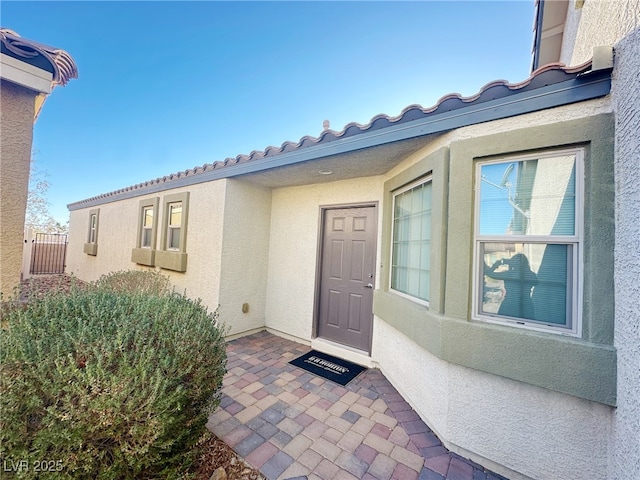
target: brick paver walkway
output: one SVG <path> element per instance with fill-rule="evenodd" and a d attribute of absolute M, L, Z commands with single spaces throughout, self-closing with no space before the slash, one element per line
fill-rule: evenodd
<path fill-rule="evenodd" d="M 335 480 L 359 479 L 384 480 L 496 480 L 504 478 L 467 459 L 448 451 L 378 369 L 366 370 L 345 387 L 313 375 L 287 363 L 292 359 L 309 351 L 310 347 L 290 341 L 266 332 L 262 332 L 229 342 L 227 347 L 228 361 L 220 407 L 210 416 L 208 428 L 270 480 L 282 479 Z"/>

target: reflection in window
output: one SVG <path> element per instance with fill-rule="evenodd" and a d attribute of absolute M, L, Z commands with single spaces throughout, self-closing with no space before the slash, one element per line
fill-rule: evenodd
<path fill-rule="evenodd" d="M 569 297 L 571 284 L 568 280 L 571 269 L 572 245 L 517 243 L 487 243 L 481 243 L 483 264 L 483 284 L 481 314 L 496 315 L 519 319 L 525 319 L 560 325 L 565 325 L 571 313 L 571 305 L 566 301 Z M 532 264 L 530 260 L 546 258 L 544 267 L 539 260 Z"/>
<path fill-rule="evenodd" d="M 486 164 L 481 167 L 480 202 L 480 235 L 575 235 L 575 154 L 550 158 L 536 159 L 515 162 Z"/>
<path fill-rule="evenodd" d="M 167 243 L 167 249 L 178 250 L 180 246 L 180 230 L 182 219 L 182 202 L 176 202 L 168 204 L 169 210 L 168 232 Z"/>
<path fill-rule="evenodd" d="M 147 207 L 144 207 L 143 212 L 142 235 L 141 242 L 141 248 L 152 248 L 153 217 L 154 219 L 154 208 L 151 206 Z"/>
<path fill-rule="evenodd" d="M 577 171 L 582 169 L 582 150 L 574 150 L 529 157 L 516 158 L 478 164 L 477 190 L 479 211 L 476 226 L 476 265 L 478 274 L 476 284 L 476 315 L 481 319 L 499 320 L 502 318 L 540 328 L 561 329 L 577 335 L 578 271 L 581 236 L 579 229 L 579 189 L 576 183 Z"/>

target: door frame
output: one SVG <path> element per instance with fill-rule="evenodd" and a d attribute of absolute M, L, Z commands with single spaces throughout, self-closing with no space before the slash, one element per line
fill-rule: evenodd
<path fill-rule="evenodd" d="M 322 269 L 323 249 L 325 213 L 330 210 L 350 208 L 374 208 L 374 223 L 373 227 L 375 232 L 374 239 L 374 265 L 376 281 L 379 273 L 378 262 L 378 232 L 379 201 L 372 201 L 366 202 L 347 203 L 324 205 L 319 205 L 317 246 L 316 253 L 315 285 L 314 292 L 312 339 L 320 338 L 318 335 L 320 317 L 319 313 L 320 307 L 320 301 Z M 370 336 L 368 340 L 368 350 L 365 352 L 370 356 L 372 347 L 373 327 L 373 309 L 371 315 L 372 326 Z M 337 345 L 341 345 L 346 349 L 353 350 L 353 347 L 336 343 Z M 375 291 L 375 282 L 373 291 Z"/>

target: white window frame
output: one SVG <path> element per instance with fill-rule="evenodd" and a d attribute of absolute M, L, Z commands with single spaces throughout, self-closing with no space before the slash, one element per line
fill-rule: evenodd
<path fill-rule="evenodd" d="M 93 244 L 97 243 L 97 224 L 98 218 L 97 213 L 91 213 L 90 215 L 89 226 L 89 235 L 88 242 L 86 243 Z"/>
<path fill-rule="evenodd" d="M 86 241 L 83 246 L 83 252 L 88 255 L 93 256 L 97 255 L 98 246 L 98 242 L 100 223 L 100 208 L 96 209 L 92 209 L 88 212 L 89 214 L 89 218 L 88 227 L 86 233 Z"/>
<path fill-rule="evenodd" d="M 433 179 L 431 173 L 407 184 L 391 192 L 392 194 L 391 227 L 390 247 L 389 258 L 389 274 L 388 283 L 390 292 L 424 306 L 429 307 L 430 303 L 429 300 L 425 300 L 395 289 L 392 286 L 392 281 L 394 270 L 393 260 L 395 231 L 395 209 L 397 196 L 410 190 L 418 186 L 425 184 L 430 183 L 432 188 L 432 196 L 433 194 Z M 433 196 L 431 207 L 433 212 Z M 433 248 L 433 243 L 431 238 L 431 248 Z M 429 270 L 429 275 L 431 275 L 431 270 Z M 429 229 L 432 233 L 433 228 Z M 430 277 L 430 285 L 432 280 Z"/>
<path fill-rule="evenodd" d="M 184 209 L 184 205 L 183 201 L 180 200 L 167 203 L 167 221 L 166 226 L 167 232 L 166 243 L 165 247 L 167 251 L 180 251 L 180 244 L 182 241 L 182 231 L 178 235 L 178 239 L 179 243 L 178 247 L 171 247 L 170 244 L 173 237 L 174 232 L 171 230 L 178 229 L 182 229 L 183 221 Z M 172 206 L 177 205 L 179 204 L 181 209 L 180 224 L 176 226 L 171 224 L 171 216 Z"/>
<path fill-rule="evenodd" d="M 154 205 L 147 205 L 142 207 L 141 233 L 140 242 L 140 248 L 149 249 L 154 249 L 153 240 L 153 235 L 154 225 L 156 220 L 155 217 L 157 213 Z M 151 226 L 147 227 L 145 225 L 146 214 L 149 209 L 152 213 L 152 219 Z M 148 229 L 150 237 L 150 245 L 144 245 L 145 238 L 145 234 Z"/>
<path fill-rule="evenodd" d="M 583 265 L 584 235 L 584 165 L 585 153 L 584 148 L 576 148 L 547 150 L 525 155 L 506 155 L 492 160 L 475 162 L 475 207 L 472 296 L 472 319 L 490 323 L 513 326 L 524 329 L 576 337 L 582 337 Z M 575 155 L 575 200 L 574 235 L 480 235 L 480 197 L 481 167 L 490 164 L 505 164 L 568 155 Z M 548 244 L 572 245 L 572 272 L 568 272 L 567 281 L 571 282 L 570 317 L 571 327 L 561 326 L 522 319 L 515 320 L 508 317 L 481 313 L 484 279 L 484 273 L 479 256 L 481 250 L 480 246 L 485 243 L 522 243 L 550 245 Z"/>

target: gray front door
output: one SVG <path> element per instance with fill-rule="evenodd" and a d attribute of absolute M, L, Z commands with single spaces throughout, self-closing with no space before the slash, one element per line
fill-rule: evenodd
<path fill-rule="evenodd" d="M 368 352 L 370 351 L 373 318 L 372 307 L 375 278 L 376 206 L 333 209 L 324 210 L 318 322 L 318 336 L 330 340 Z"/>

